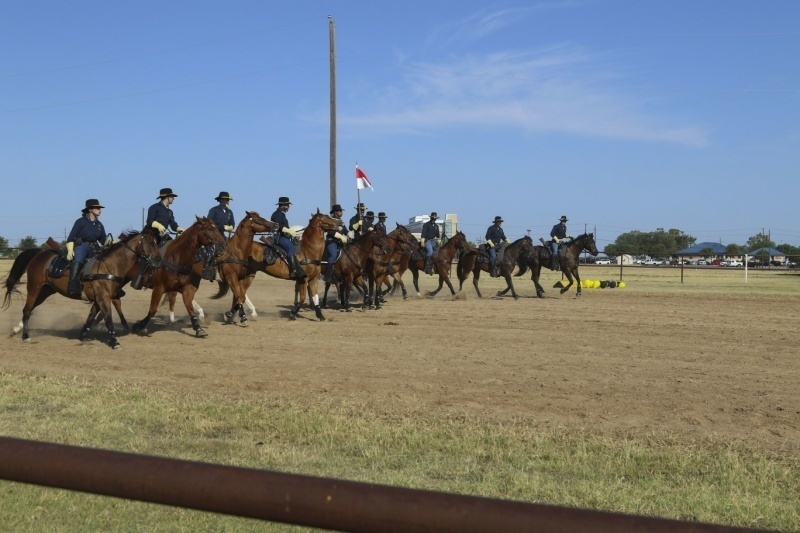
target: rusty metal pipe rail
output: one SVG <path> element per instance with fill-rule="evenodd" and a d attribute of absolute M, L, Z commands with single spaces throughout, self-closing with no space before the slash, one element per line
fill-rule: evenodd
<path fill-rule="evenodd" d="M 550 532 L 699 532 L 747 531 L 740 528 L 535 504 L 404 488 L 140 455 L 4 437 L 0 437 L 0 479 L 252 518 L 343 531 L 403 531 L 472 532 L 527 531 Z"/>

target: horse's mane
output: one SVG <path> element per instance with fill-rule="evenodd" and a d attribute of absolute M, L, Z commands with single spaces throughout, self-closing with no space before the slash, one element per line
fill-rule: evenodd
<path fill-rule="evenodd" d="M 118 241 L 123 243 L 128 241 L 136 236 L 141 232 L 138 230 L 134 230 L 130 228 L 127 228 L 120 233 L 118 237 Z"/>

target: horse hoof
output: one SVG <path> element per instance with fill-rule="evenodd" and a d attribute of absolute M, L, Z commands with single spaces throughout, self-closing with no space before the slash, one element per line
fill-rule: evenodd
<path fill-rule="evenodd" d="M 110 342 L 109 344 L 112 349 L 117 350 L 122 348 L 121 344 L 117 341 L 113 341 L 115 342 Z"/>
<path fill-rule="evenodd" d="M 199 338 L 203 338 L 209 336 L 203 328 L 200 328 L 196 330 L 196 337 Z"/>
<path fill-rule="evenodd" d="M 30 337 L 23 337 L 23 342 L 29 343 L 30 341 Z"/>
<path fill-rule="evenodd" d="M 289 315 L 289 319 L 292 320 L 297 320 L 297 315 L 294 313 L 290 313 Z"/>
<path fill-rule="evenodd" d="M 240 327 L 248 327 L 248 325 L 246 321 L 241 321 L 240 323 Z"/>
<path fill-rule="evenodd" d="M 512 297 L 516 300 L 518 300 L 521 298 L 517 295 L 515 295 Z"/>
<path fill-rule="evenodd" d="M 349 307 L 345 309 L 345 312 L 352 312 L 352 308 L 349 308 Z"/>

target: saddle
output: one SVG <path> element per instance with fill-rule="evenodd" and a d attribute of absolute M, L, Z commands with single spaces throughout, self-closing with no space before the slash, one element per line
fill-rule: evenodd
<path fill-rule="evenodd" d="M 266 265 L 271 266 L 277 261 L 280 256 L 283 260 L 288 262 L 285 252 L 276 243 L 273 235 L 268 235 L 266 236 L 261 236 L 259 240 L 264 244 L 263 259 Z"/>
<path fill-rule="evenodd" d="M 338 247 L 336 256 L 331 262 L 328 252 L 326 248 L 323 254 L 322 261 L 327 263 L 327 264 L 331 265 L 337 262 L 341 257 L 343 253 L 343 247 Z"/>

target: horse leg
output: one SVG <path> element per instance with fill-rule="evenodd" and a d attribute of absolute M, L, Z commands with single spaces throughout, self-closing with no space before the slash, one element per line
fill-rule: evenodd
<path fill-rule="evenodd" d="M 537 297 L 544 298 L 545 292 L 543 288 L 540 284 L 539 281 L 541 269 L 541 264 L 536 264 L 532 269 L 532 274 L 531 278 L 535 286 L 536 290 Z"/>
<path fill-rule="evenodd" d="M 449 278 L 449 276 L 447 276 L 443 278 L 451 292 L 451 296 L 456 294 L 456 292 Z"/>
<path fill-rule="evenodd" d="M 100 297 L 95 299 L 95 305 L 99 306 L 100 311 L 105 315 L 105 324 L 109 335 L 108 344 L 112 349 L 118 349 L 122 347 L 117 339 L 113 319 L 111 305 L 109 306 L 110 298 L 106 297 Z"/>
<path fill-rule="evenodd" d="M 30 284 L 28 288 L 28 294 L 24 308 L 23 306 L 22 329 L 23 333 L 22 340 L 26 342 L 30 342 L 29 327 L 29 323 L 30 317 L 34 309 L 46 300 L 51 295 L 56 291 L 48 285 L 41 284 L 37 291 L 35 287 L 31 290 Z"/>
<path fill-rule="evenodd" d="M 500 293 L 502 296 L 510 290 L 512 295 L 515 300 L 519 300 L 519 296 L 517 295 L 513 286 L 513 280 L 512 282 L 510 271 L 506 270 L 502 273 L 507 283 L 507 288 Z"/>
<path fill-rule="evenodd" d="M 569 269 L 563 269 L 562 271 L 566 276 L 569 282 L 568 284 L 560 289 L 560 294 L 562 294 L 569 290 L 569 289 L 573 284 L 573 277 Z"/>
<path fill-rule="evenodd" d="M 479 283 L 481 270 L 482 269 L 478 266 L 477 265 L 473 272 L 473 285 L 479 298 L 483 298 L 479 288 Z"/>
<path fill-rule="evenodd" d="M 574 276 L 576 281 L 577 287 L 577 297 L 581 297 L 581 283 L 578 271 L 576 266 L 576 268 L 573 273 Z"/>
<path fill-rule="evenodd" d="M 201 327 L 199 316 L 194 312 L 193 301 L 197 288 L 193 284 L 188 284 L 183 289 L 181 293 L 186 310 L 190 317 L 192 327 L 195 332 L 195 336 L 198 338 L 202 338 L 207 336 L 206 331 Z"/>
<path fill-rule="evenodd" d="M 317 280 L 314 276 L 313 283 L 313 288 L 311 283 L 307 283 L 307 289 L 309 301 L 312 302 L 316 317 L 320 321 L 325 321 L 326 319 L 322 312 L 320 305 L 319 298 L 317 291 Z"/>
<path fill-rule="evenodd" d="M 325 282 L 325 286 L 323 298 L 321 304 L 321 308 L 327 308 L 327 300 L 328 292 L 330 287 L 330 283 L 329 282 Z"/>
<path fill-rule="evenodd" d="M 412 270 L 412 274 L 413 284 L 415 288 L 417 296 L 420 297 L 421 295 L 420 290 L 418 285 L 419 275 L 419 270 Z"/>
<path fill-rule="evenodd" d="M 96 300 L 93 303 L 86 321 L 84 325 L 81 329 L 79 335 L 79 340 L 84 341 L 91 329 L 91 328 L 95 321 L 95 319 L 99 319 L 100 310 Z"/>
<path fill-rule="evenodd" d="M 156 314 L 159 304 L 160 299 L 164 293 L 164 290 L 161 284 L 154 284 L 149 310 L 147 315 L 141 320 L 135 323 L 133 327 L 133 332 L 139 332 L 145 335 L 149 334 L 146 327 L 152 317 Z"/>
<path fill-rule="evenodd" d="M 123 311 L 122 313 L 121 299 L 117 298 L 113 298 L 111 301 L 118 314 L 120 318 L 121 323 L 126 332 L 130 332 L 130 327 L 124 316 Z"/>
<path fill-rule="evenodd" d="M 245 295 L 245 304 L 248 308 L 250 310 L 251 318 L 255 319 L 258 315 L 256 309 L 254 305 L 249 298 L 249 296 Z"/>

